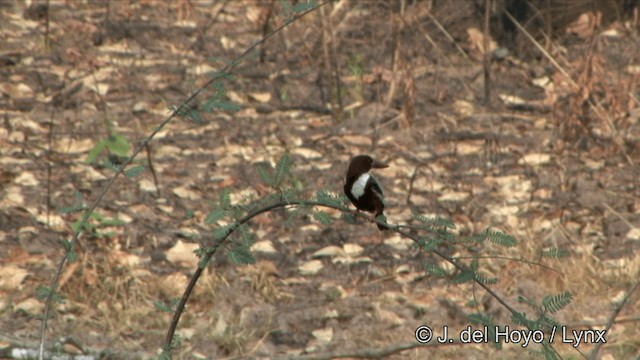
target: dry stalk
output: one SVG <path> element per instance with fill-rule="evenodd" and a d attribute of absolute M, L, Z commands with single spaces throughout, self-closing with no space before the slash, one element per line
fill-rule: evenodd
<path fill-rule="evenodd" d="M 625 156 L 630 165 L 633 165 L 633 161 L 626 152 L 624 148 L 624 140 L 615 126 L 612 120 L 600 103 L 596 104 L 590 99 L 585 100 L 589 107 L 596 115 L 607 127 L 608 132 L 612 135 L 612 139 L 614 143 Z M 581 89 L 579 85 L 559 63 L 554 58 L 512 15 L 507 11 L 504 13 L 525 36 L 550 62 L 564 77 L 569 82 L 571 86 L 577 89 Z"/>

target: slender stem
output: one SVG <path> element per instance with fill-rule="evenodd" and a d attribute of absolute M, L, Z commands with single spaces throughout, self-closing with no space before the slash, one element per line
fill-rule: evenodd
<path fill-rule="evenodd" d="M 328 0 L 304 12 L 297 16 L 291 21 L 286 22 L 245 50 L 237 59 L 226 66 L 220 71 L 215 74 L 210 80 L 197 90 L 190 96 L 176 109 L 154 129 L 150 135 L 142 141 L 132 154 L 119 168 L 102 190 L 95 201 L 91 205 L 84 214 L 78 227 L 71 240 L 74 244 L 82 232 L 91 215 L 101 201 L 124 170 L 135 158 L 150 142 L 172 119 L 188 110 L 189 104 L 205 90 L 217 81 L 224 78 L 227 74 L 237 67 L 246 56 L 276 34 L 294 22 L 319 8 L 332 1 Z M 46 339 L 46 334 L 47 322 L 51 309 L 51 305 L 57 286 L 59 278 L 71 249 L 68 249 L 59 261 L 55 275 L 51 282 L 46 300 L 40 332 L 39 354 L 38 357 L 41 360 L 44 358 L 44 346 Z"/>
<path fill-rule="evenodd" d="M 401 229 L 405 226 L 389 224 L 377 219 L 362 212 L 351 210 L 345 207 L 312 200 L 282 200 L 282 199 L 251 211 L 246 215 L 231 225 L 230 229 L 226 236 L 218 241 L 215 245 L 207 249 L 205 256 L 206 261 L 200 264 L 198 268 L 192 276 L 176 308 L 165 338 L 162 348 L 168 353 L 171 349 L 171 345 L 179 320 L 189 298 L 196 284 L 208 262 L 224 242 L 241 226 L 260 214 L 268 212 L 274 209 L 290 206 L 313 206 L 331 208 L 380 224 L 385 225 L 389 228 L 389 231 L 394 231 L 412 240 L 417 243 L 420 243 L 420 239 L 415 235 Z M 474 281 L 486 291 L 512 314 L 517 314 L 517 311 L 505 301 L 487 285 L 474 278 Z M 447 255 L 436 249 L 431 249 L 430 251 L 450 263 L 462 272 L 471 271 L 468 266 Z"/>

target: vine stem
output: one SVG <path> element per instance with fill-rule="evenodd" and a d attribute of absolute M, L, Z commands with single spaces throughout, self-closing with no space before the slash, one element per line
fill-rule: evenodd
<path fill-rule="evenodd" d="M 244 51 L 236 60 L 227 65 L 220 71 L 214 74 L 211 79 L 191 95 L 176 109 L 155 128 L 138 146 L 131 155 L 118 169 L 109 181 L 103 188 L 97 198 L 85 212 L 77 229 L 73 235 L 70 241 L 72 245 L 65 249 L 65 254 L 60 260 L 57 267 L 55 275 L 50 284 L 45 301 L 45 306 L 42 317 L 38 355 L 39 360 L 44 360 L 44 350 L 46 339 L 47 322 L 52 305 L 54 295 L 64 266 L 73 248 L 73 244 L 77 242 L 79 237 L 93 212 L 120 175 L 124 172 L 124 170 L 151 141 L 157 134 L 162 129 L 174 118 L 178 115 L 189 109 L 189 104 L 205 90 L 218 80 L 222 79 L 230 72 L 237 67 L 246 56 L 259 46 L 291 24 L 310 13 L 332 1 L 328 0 L 299 14 L 271 32 Z"/>
<path fill-rule="evenodd" d="M 408 238 L 419 244 L 420 242 L 419 238 L 415 235 L 403 230 L 401 225 L 388 224 L 383 221 L 374 218 L 362 212 L 350 210 L 348 208 L 320 201 L 308 200 L 280 200 L 251 211 L 233 224 L 226 235 L 211 247 L 206 249 L 205 257 L 205 261 L 201 262 L 196 270 L 191 277 L 187 286 L 175 310 L 164 341 L 162 348 L 165 353 L 170 353 L 172 341 L 179 321 L 188 300 L 196 284 L 211 258 L 224 242 L 241 226 L 260 214 L 268 212 L 275 209 L 290 206 L 315 206 L 335 209 L 367 220 L 373 223 L 377 223 L 387 226 L 389 230 L 396 232 L 403 236 Z M 512 314 L 519 313 L 497 294 L 487 285 L 474 278 L 473 280 Z M 428 250 L 451 264 L 462 272 L 469 271 L 469 267 L 457 261 L 451 257 L 436 249 Z M 560 354 L 551 346 L 549 347 L 558 355 Z"/>

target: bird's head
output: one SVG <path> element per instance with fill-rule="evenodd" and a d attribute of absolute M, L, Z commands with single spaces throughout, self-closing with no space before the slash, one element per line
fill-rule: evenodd
<path fill-rule="evenodd" d="M 350 163 L 347 173 L 347 178 L 356 177 L 360 176 L 362 174 L 366 173 L 373 168 L 385 168 L 390 166 L 386 164 L 378 161 L 367 155 L 360 155 L 353 158 Z"/>

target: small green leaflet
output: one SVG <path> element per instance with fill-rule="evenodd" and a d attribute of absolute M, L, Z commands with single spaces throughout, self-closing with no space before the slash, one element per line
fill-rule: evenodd
<path fill-rule="evenodd" d="M 130 178 L 138 175 L 145 170 L 145 167 L 141 165 L 136 165 L 124 171 L 124 175 Z"/>
<path fill-rule="evenodd" d="M 215 209 L 208 213 L 205 219 L 205 224 L 210 225 L 215 223 L 221 219 L 225 216 L 225 211 L 221 209 Z"/>
<path fill-rule="evenodd" d="M 112 154 L 123 157 L 127 157 L 129 151 L 131 147 L 127 140 L 124 136 L 117 134 L 109 135 L 106 145 Z"/>
<path fill-rule="evenodd" d="M 254 256 L 251 252 L 249 247 L 244 244 L 238 244 L 229 252 L 229 256 L 230 260 L 236 264 L 243 265 L 255 264 L 256 260 Z"/>
<path fill-rule="evenodd" d="M 314 219 L 321 223 L 323 225 L 329 225 L 332 223 L 332 219 L 329 214 L 323 211 L 319 210 L 318 211 L 314 211 L 313 214 Z"/>

